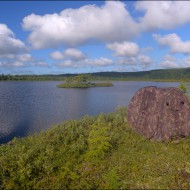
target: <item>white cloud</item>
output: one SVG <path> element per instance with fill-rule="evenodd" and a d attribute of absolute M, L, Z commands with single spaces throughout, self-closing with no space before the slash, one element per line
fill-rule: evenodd
<path fill-rule="evenodd" d="M 178 68 L 179 68 L 178 60 L 174 57 L 170 55 L 166 55 L 165 57 L 164 55 L 164 59 L 163 62 L 161 62 L 160 66 L 165 69 Z"/>
<path fill-rule="evenodd" d="M 33 60 L 32 56 L 28 53 L 26 53 L 27 51 L 27 49 L 24 43 L 15 37 L 14 33 L 4 24 L 0 24 L 0 63 L 1 61 L 0 67 L 24 67 L 26 62 L 29 62 Z"/>
<path fill-rule="evenodd" d="M 14 33 L 4 24 L 0 24 L 0 54 L 1 56 L 5 56 L 9 54 L 15 54 L 22 53 L 26 51 L 26 47 L 24 43 L 21 41 L 17 39 L 16 40 Z"/>
<path fill-rule="evenodd" d="M 136 10 L 145 13 L 141 17 L 133 19 L 124 3 L 120 1 L 106 1 L 103 6 L 91 5 L 82 6 L 82 7 L 74 9 L 66 9 L 59 13 L 40 15 L 32 14 L 24 17 L 22 25 L 24 29 L 31 32 L 28 39 L 32 46 L 36 49 L 64 46 L 76 46 L 91 41 L 101 41 L 109 43 L 116 42 L 127 41 L 143 32 L 161 29 L 171 29 L 183 24 L 190 22 L 189 9 L 190 11 L 190 2 L 186 1 L 137 1 L 134 5 Z"/>
<path fill-rule="evenodd" d="M 178 59 L 173 56 L 169 55 L 166 55 L 165 57 L 164 55 L 163 62 L 160 63 L 160 66 L 165 69 L 178 68 L 185 68 L 190 67 L 190 57 L 186 57 L 183 59 Z"/>
<path fill-rule="evenodd" d="M 50 65 L 44 60 L 36 60 L 38 59 L 34 60 L 28 64 L 28 66 L 37 67 L 50 67 Z"/>
<path fill-rule="evenodd" d="M 57 64 L 58 67 L 69 68 L 77 68 L 81 67 L 80 63 L 79 62 L 77 63 L 71 60 L 65 60 L 59 64 Z"/>
<path fill-rule="evenodd" d="M 190 58 L 188 57 L 189 58 L 184 58 L 183 63 L 184 67 L 190 67 Z"/>
<path fill-rule="evenodd" d="M 34 59 L 31 54 L 27 53 L 22 53 L 24 54 L 14 54 L 0 55 L 1 64 L 0 65 L 2 67 L 21 67 L 25 66 L 33 61 L 34 61 Z"/>
<path fill-rule="evenodd" d="M 9 61 L 10 60 L 6 61 L 0 61 L 0 67 L 12 67 L 10 68 L 15 67 L 24 67 L 25 65 L 23 62 L 15 60 Z"/>
<path fill-rule="evenodd" d="M 117 62 L 118 62 L 119 65 L 130 66 L 138 66 L 143 68 L 143 69 L 147 67 L 151 64 L 153 63 L 153 61 L 150 57 L 146 55 L 141 54 L 135 57 L 120 57 Z"/>
<path fill-rule="evenodd" d="M 144 66 L 148 66 L 149 65 L 153 62 L 151 58 L 149 56 L 145 55 L 139 55 L 137 58 L 138 62 Z"/>
<path fill-rule="evenodd" d="M 52 59 L 57 60 L 65 60 L 63 59 L 67 60 L 70 59 L 74 61 L 78 61 L 82 60 L 86 58 L 86 55 L 81 51 L 77 49 L 73 48 L 68 48 L 70 49 L 66 49 L 64 52 L 56 51 L 51 53 L 50 56 Z"/>
<path fill-rule="evenodd" d="M 138 1 L 135 5 L 136 10 L 143 11 L 144 15 L 140 18 L 139 19 L 139 30 L 142 31 L 146 31 L 160 29 L 171 29 L 183 24 L 190 22 L 189 9 L 190 11 L 190 2 L 186 1 Z"/>
<path fill-rule="evenodd" d="M 158 43 L 163 46 L 168 46 L 170 48 L 170 52 L 173 53 L 178 53 L 189 54 L 190 52 L 190 41 L 185 41 L 185 42 L 181 40 L 181 39 L 177 34 L 173 33 L 174 34 L 170 34 L 163 36 L 162 36 L 158 34 L 153 34 L 153 36 Z"/>
<path fill-rule="evenodd" d="M 86 55 L 82 52 L 79 50 L 72 48 L 68 48 L 70 49 L 66 49 L 64 52 L 64 55 L 69 58 L 75 60 L 81 60 L 86 58 Z"/>
<path fill-rule="evenodd" d="M 64 57 L 63 53 L 62 53 L 59 51 L 54 51 L 56 52 L 52 52 L 50 55 L 51 58 L 55 60 L 60 60 L 64 59 Z"/>
<path fill-rule="evenodd" d="M 10 62 L 10 66 L 18 67 L 22 67 L 26 65 L 22 62 L 20 61 L 16 61 L 11 63 Z"/>
<path fill-rule="evenodd" d="M 81 7 L 77 9 L 66 9 L 59 13 L 47 14 L 42 16 L 33 14 L 27 16 L 23 19 L 23 23 L 22 25 L 25 30 L 32 31 L 28 39 L 31 44 L 35 49 L 39 49 L 51 47 L 56 47 L 64 45 L 68 45 L 72 46 L 79 45 L 86 42 L 93 40 L 110 42 L 115 41 L 120 41 L 128 39 L 138 34 L 138 30 L 137 25 L 134 21 L 125 7 L 125 3 L 118 1 L 106 1 L 104 5 L 100 7 L 93 5 L 88 5 Z"/>
<path fill-rule="evenodd" d="M 44 61 L 38 61 L 40 62 L 36 62 L 35 66 L 45 67 L 49 67 L 49 65 Z"/>
<path fill-rule="evenodd" d="M 83 60 L 78 61 L 70 60 L 64 60 L 63 62 L 56 64 L 58 67 L 71 68 L 77 68 L 94 67 L 101 67 L 110 66 L 114 64 L 113 60 L 107 58 L 101 57 L 100 58 L 94 59 L 89 59 L 87 58 Z"/>
<path fill-rule="evenodd" d="M 120 57 L 117 62 L 118 62 L 119 65 L 129 65 L 127 66 L 132 65 L 136 65 L 137 63 L 137 59 L 134 57 Z"/>
<path fill-rule="evenodd" d="M 87 65 L 90 65 L 95 67 L 100 66 L 101 67 L 113 65 L 114 61 L 113 63 L 113 60 L 107 58 L 101 57 L 98 59 L 87 59 L 83 62 Z"/>
<path fill-rule="evenodd" d="M 179 67 L 178 64 L 169 60 L 165 60 L 160 64 L 162 68 L 166 69 L 177 68 Z"/>
<path fill-rule="evenodd" d="M 24 62 L 28 62 L 33 61 L 33 58 L 31 54 L 27 53 L 28 54 L 20 54 L 16 56 L 15 55 L 15 59 L 17 59 L 19 61 Z"/>
<path fill-rule="evenodd" d="M 125 42 L 118 43 L 118 42 L 107 44 L 107 48 L 111 50 L 115 51 L 116 55 L 119 56 L 136 56 L 139 52 L 139 48 L 137 44 L 132 42 L 128 42 L 124 41 Z"/>
<path fill-rule="evenodd" d="M 130 66 L 142 66 L 140 67 L 145 68 L 154 62 L 153 61 L 149 56 L 140 53 L 142 52 L 146 52 L 152 50 L 152 48 L 150 47 L 142 49 L 141 50 L 137 44 L 132 42 L 127 42 L 125 41 L 121 43 L 116 42 L 114 43 L 107 44 L 107 48 L 112 50 L 115 51 L 115 55 L 119 57 L 118 58 L 117 62 L 119 65 Z"/>

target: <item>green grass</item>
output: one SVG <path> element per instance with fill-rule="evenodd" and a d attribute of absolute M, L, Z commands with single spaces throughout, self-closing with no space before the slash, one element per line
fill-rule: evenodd
<path fill-rule="evenodd" d="M 108 82 L 97 83 L 93 83 L 89 82 L 90 83 L 65 83 L 57 85 L 57 87 L 62 88 L 83 88 L 98 87 L 109 87 L 113 86 L 113 84 Z"/>
<path fill-rule="evenodd" d="M 0 185 L 1 189 L 94 189 L 141 189 L 175 189 L 190 188 L 190 138 L 185 139 L 178 142 L 169 142 L 165 143 L 157 142 L 152 142 L 137 134 L 128 126 L 126 119 L 126 108 L 119 108 L 116 112 L 92 117 L 86 116 L 78 120 L 74 120 L 66 121 L 59 125 L 53 127 L 46 131 L 25 138 L 15 139 L 4 145 L 0 145 Z"/>

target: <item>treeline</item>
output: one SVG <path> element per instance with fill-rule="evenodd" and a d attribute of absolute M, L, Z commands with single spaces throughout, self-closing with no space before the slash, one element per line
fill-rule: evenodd
<path fill-rule="evenodd" d="M 140 80 L 144 80 L 165 81 L 190 81 L 190 68 L 182 68 L 180 69 L 164 69 L 147 71 L 131 72 L 102 72 L 88 73 L 84 73 L 87 75 L 91 75 L 90 80 Z M 68 79 L 68 78 L 80 75 L 81 74 L 71 74 L 51 75 L 2 75 L 4 74 L 0 75 L 0 81 L 3 80 L 26 80 L 31 81 L 42 80 L 40 81 L 47 80 L 58 80 L 60 81 Z"/>
<path fill-rule="evenodd" d="M 7 75 L 1 74 L 0 77 L 0 81 L 54 81 L 59 80 L 57 81 L 64 80 L 66 79 L 66 77 L 55 75 Z"/>
<path fill-rule="evenodd" d="M 131 72 L 106 72 L 92 73 L 92 77 L 93 76 L 97 78 L 104 78 L 126 80 L 158 80 L 163 81 L 167 80 L 172 81 L 176 81 L 183 80 L 190 81 L 190 68 L 182 68 L 180 69 L 164 69 L 147 71 Z"/>

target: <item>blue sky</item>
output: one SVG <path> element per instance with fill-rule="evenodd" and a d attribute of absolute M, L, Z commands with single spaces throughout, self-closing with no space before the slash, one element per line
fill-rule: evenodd
<path fill-rule="evenodd" d="M 51 74 L 74 73 L 80 73 L 106 71 L 137 71 L 157 69 L 178 68 L 190 67 L 190 38 L 189 34 L 190 28 L 190 1 L 86 1 L 16 1 L 12 2 L 8 1 L 0 2 L 0 73 L 9 74 Z"/>

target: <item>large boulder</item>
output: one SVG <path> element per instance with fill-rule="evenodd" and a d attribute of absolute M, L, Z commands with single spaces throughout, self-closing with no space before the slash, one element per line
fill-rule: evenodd
<path fill-rule="evenodd" d="M 186 137 L 190 135 L 190 103 L 187 97 L 178 89 L 173 87 L 167 88 L 159 88 L 150 86 L 152 87 L 146 87 L 139 90 L 133 97 L 128 107 L 128 111 L 127 116 L 129 125 L 138 133 L 145 136 L 147 139 L 151 139 L 159 141 L 166 141 L 176 139 L 180 139 Z"/>

